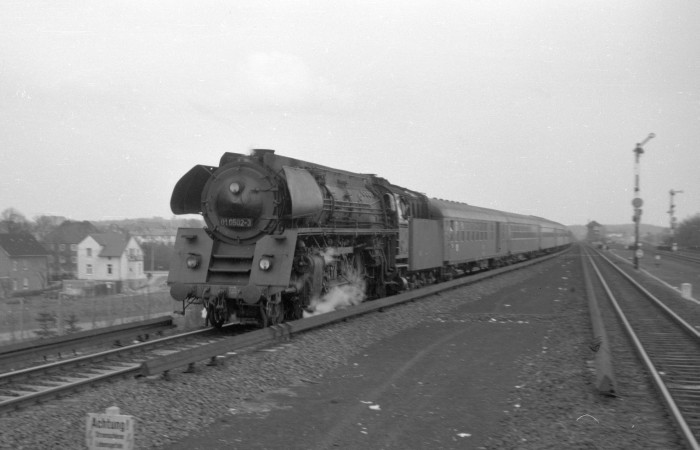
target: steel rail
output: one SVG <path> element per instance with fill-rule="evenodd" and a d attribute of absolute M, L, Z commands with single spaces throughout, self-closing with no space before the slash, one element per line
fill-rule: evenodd
<path fill-rule="evenodd" d="M 70 392 L 88 385 L 112 378 L 128 375 L 140 376 L 142 360 L 148 356 L 139 357 L 139 362 L 132 362 L 108 361 L 108 358 L 117 355 L 157 349 L 167 345 L 181 345 L 177 342 L 193 338 L 206 338 L 214 331 L 211 327 L 131 345 L 101 352 L 28 368 L 0 374 L 0 388 L 13 393 L 17 395 L 0 395 L 7 399 L 0 401 L 0 413 L 25 405 L 33 403 L 47 397 L 56 397 L 61 393 Z M 86 366 L 78 376 L 67 375 L 65 371 L 77 366 Z M 93 363 L 114 366 L 109 369 L 97 369 L 88 365 Z M 45 380 L 50 377 L 68 380 L 63 382 Z M 54 384 L 55 386 L 43 390 L 45 384 Z M 128 365 L 127 369 L 117 369 L 116 366 Z M 96 376 L 91 376 L 90 371 L 101 372 Z M 181 346 L 190 347 L 186 343 Z M 213 335 L 218 340 L 220 336 Z M 201 343 L 197 345 L 206 345 L 206 343 Z M 35 384 L 36 381 L 43 384 Z"/>
<path fill-rule="evenodd" d="M 597 252 L 599 256 L 624 277 L 643 294 L 657 306 L 663 310 L 668 316 L 687 332 L 696 338 L 700 340 L 700 332 L 678 315 L 664 303 L 642 286 L 628 274 L 615 265 L 610 259 L 598 252 Z"/>
<path fill-rule="evenodd" d="M 603 276 L 598 267 L 591 258 L 589 261 L 595 271 L 615 310 L 628 336 L 633 343 L 636 351 L 652 378 L 656 387 L 661 395 L 668 408 L 679 427 L 684 438 L 693 450 L 700 450 L 700 445 L 697 440 L 658 371 L 631 325 Z M 600 256 L 604 259 L 613 267 L 621 273 L 635 286 L 642 292 L 646 294 L 659 305 L 663 306 L 664 311 L 672 313 L 671 317 L 677 317 L 684 323 L 679 317 L 634 280 L 618 268 L 608 259 L 601 255 Z"/>
<path fill-rule="evenodd" d="M 136 375 L 140 372 L 140 364 L 136 363 L 132 363 L 127 367 L 115 370 L 105 371 L 94 376 L 82 379 L 65 384 L 42 389 L 35 392 L 6 400 L 0 401 L 0 412 L 3 413 L 51 398 L 57 398 L 70 392 L 76 391 L 99 382 L 125 376 Z"/>
<path fill-rule="evenodd" d="M 657 251 L 658 254 L 668 258 L 677 260 L 678 261 L 686 261 L 695 263 L 700 264 L 700 258 L 684 254 L 674 252 L 664 251 Z"/>
<path fill-rule="evenodd" d="M 161 345 L 168 344 L 191 337 L 196 337 L 212 332 L 213 328 L 205 328 L 207 329 L 197 330 L 157 339 L 103 351 L 92 354 L 80 356 L 63 360 L 0 374 L 0 386 L 9 382 L 17 378 L 25 378 L 37 374 L 55 371 L 93 361 L 97 361 L 104 360 L 114 355 L 130 353 L 138 350 L 142 350 Z"/>
<path fill-rule="evenodd" d="M 74 350 L 79 347 L 119 340 L 129 336 L 167 329 L 173 326 L 172 316 L 163 316 L 156 318 L 122 324 L 109 327 L 97 328 L 47 339 L 41 339 L 0 346 L 0 368 L 7 367 L 10 363 L 21 362 L 41 356 L 45 357 L 52 353 L 60 354 L 65 351 Z"/>

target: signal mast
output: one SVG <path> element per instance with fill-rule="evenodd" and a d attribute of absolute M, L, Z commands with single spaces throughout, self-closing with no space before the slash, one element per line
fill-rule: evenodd
<path fill-rule="evenodd" d="M 642 148 L 647 142 L 655 137 L 655 133 L 650 133 L 642 142 L 638 143 L 633 151 L 635 154 L 635 190 L 634 188 L 635 197 L 632 202 L 634 209 L 634 213 L 633 220 L 635 224 L 635 234 L 634 257 L 634 265 L 635 269 L 639 269 L 639 260 L 643 255 L 640 245 L 639 238 L 639 226 L 641 219 L 643 201 L 639 196 L 639 161 L 640 157 L 644 152 Z"/>
<path fill-rule="evenodd" d="M 675 241 L 675 234 L 676 218 L 674 215 L 674 211 L 675 207 L 674 202 L 674 195 L 680 193 L 684 192 L 681 190 L 676 190 L 670 189 L 670 207 L 668 212 L 670 216 L 670 232 L 671 250 L 675 252 L 677 249 L 677 244 Z"/>

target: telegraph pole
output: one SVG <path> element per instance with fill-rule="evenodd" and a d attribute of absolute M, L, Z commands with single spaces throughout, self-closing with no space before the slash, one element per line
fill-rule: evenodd
<path fill-rule="evenodd" d="M 670 189 L 670 208 L 668 212 L 670 216 L 670 227 L 671 249 L 673 252 L 677 251 L 677 244 L 675 241 L 675 231 L 676 219 L 674 215 L 674 211 L 675 207 L 674 202 L 674 195 L 680 193 L 684 192 L 681 190 L 676 190 Z"/>
<path fill-rule="evenodd" d="M 640 157 L 644 152 L 642 148 L 647 142 L 655 137 L 655 133 L 650 133 L 646 139 L 639 143 L 637 143 L 635 148 L 633 151 L 635 154 L 635 184 L 634 193 L 635 197 L 632 202 L 634 209 L 634 213 L 633 220 L 635 224 L 635 234 L 634 257 L 634 265 L 635 269 L 639 269 L 639 260 L 643 255 L 640 245 L 639 236 L 639 227 L 641 219 L 643 201 L 639 196 L 639 163 Z"/>

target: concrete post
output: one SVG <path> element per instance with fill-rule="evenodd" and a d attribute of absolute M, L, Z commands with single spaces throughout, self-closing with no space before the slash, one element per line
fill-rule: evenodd
<path fill-rule="evenodd" d="M 689 283 L 682 283 L 681 286 L 681 293 L 683 297 L 683 298 L 690 299 L 692 298 L 692 285 Z"/>

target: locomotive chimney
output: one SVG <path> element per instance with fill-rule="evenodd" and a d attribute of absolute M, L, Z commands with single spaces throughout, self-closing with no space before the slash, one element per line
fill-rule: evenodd
<path fill-rule="evenodd" d="M 253 149 L 251 154 L 255 157 L 264 157 L 264 155 L 268 154 L 272 155 L 276 151 L 272 149 Z"/>

